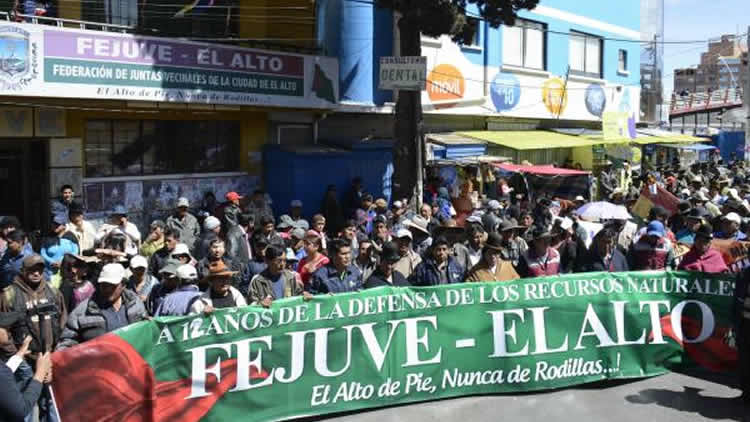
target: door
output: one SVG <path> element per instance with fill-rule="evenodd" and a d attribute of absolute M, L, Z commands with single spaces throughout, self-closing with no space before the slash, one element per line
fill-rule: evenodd
<path fill-rule="evenodd" d="M 24 228 L 30 230 L 46 229 L 48 225 L 45 217 L 48 213 L 49 203 L 49 196 L 47 186 L 47 146 L 45 140 L 22 139 L 24 140 L 0 140 L 0 216 L 11 215 L 19 218 Z"/>

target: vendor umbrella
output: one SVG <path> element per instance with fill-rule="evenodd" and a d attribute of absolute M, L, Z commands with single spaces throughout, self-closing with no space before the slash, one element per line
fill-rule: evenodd
<path fill-rule="evenodd" d="M 631 216 L 625 207 L 620 205 L 617 205 L 605 201 L 595 202 L 588 203 L 578 208 L 577 213 L 581 218 L 589 220 L 614 219 L 629 220 Z"/>

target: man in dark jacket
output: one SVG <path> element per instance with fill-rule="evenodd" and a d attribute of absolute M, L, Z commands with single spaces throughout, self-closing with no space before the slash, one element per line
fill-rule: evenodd
<path fill-rule="evenodd" d="M 239 274 L 243 271 L 244 267 L 239 263 L 226 255 L 226 251 L 225 242 L 219 238 L 215 238 L 210 244 L 208 255 L 197 263 L 198 280 L 202 280 L 209 276 L 209 266 L 214 262 L 219 261 L 223 261 L 226 267 Z M 239 277 L 236 276 L 232 278 L 232 285 L 236 287 L 239 285 Z"/>
<path fill-rule="evenodd" d="M 63 295 L 43 278 L 44 262 L 39 255 L 34 254 L 27 257 L 23 260 L 22 274 L 16 277 L 11 285 L 5 289 L 0 300 L 0 312 L 21 312 L 26 316 L 23 335 L 31 335 L 33 339 L 31 351 L 36 353 L 52 351 L 60 338 L 60 333 L 66 322 L 67 312 Z"/>
<path fill-rule="evenodd" d="M 605 228 L 598 232 L 594 238 L 590 247 L 586 254 L 580 257 L 577 264 L 577 272 L 622 272 L 629 271 L 627 259 L 623 253 L 616 246 L 616 232 L 609 228 Z"/>
<path fill-rule="evenodd" d="M 446 238 L 442 237 L 438 237 L 433 243 L 430 256 L 428 257 L 418 265 L 409 280 L 413 286 L 432 286 L 446 284 L 460 283 L 464 280 L 465 270 L 449 252 L 449 244 Z"/>
<path fill-rule="evenodd" d="M 358 268 L 352 264 L 351 247 L 348 243 L 340 239 L 336 239 L 330 242 L 329 246 L 332 262 L 316 271 L 311 278 L 311 283 L 304 288 L 312 294 L 341 293 L 355 292 L 361 290 L 363 286 L 362 275 Z"/>
<path fill-rule="evenodd" d="M 93 297 L 81 303 L 70 315 L 57 350 L 65 349 L 95 338 L 133 323 L 143 320 L 147 317 L 146 307 L 136 294 L 125 288 L 126 274 L 121 264 L 106 264 L 99 275 L 97 291 Z"/>
<path fill-rule="evenodd" d="M 160 270 L 164 267 L 171 256 L 177 244 L 180 243 L 180 233 L 171 229 L 166 229 L 164 233 L 164 246 L 153 254 L 149 260 L 148 268 L 153 276 L 158 278 Z"/>
<path fill-rule="evenodd" d="M 399 271 L 395 271 L 395 265 L 401 258 L 399 251 L 399 246 L 393 242 L 386 242 L 383 246 L 378 266 L 374 273 L 365 281 L 364 288 L 367 289 L 384 286 L 401 287 L 410 286 L 409 282 Z"/>

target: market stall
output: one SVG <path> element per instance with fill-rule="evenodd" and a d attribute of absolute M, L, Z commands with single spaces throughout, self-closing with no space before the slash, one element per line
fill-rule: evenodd
<path fill-rule="evenodd" d="M 528 193 L 530 197 L 543 193 L 548 196 L 567 198 L 574 198 L 579 195 L 589 199 L 592 179 L 590 172 L 586 171 L 559 168 L 549 165 L 518 165 L 506 163 L 494 164 L 501 174 L 509 176 L 515 191 L 519 193 Z"/>

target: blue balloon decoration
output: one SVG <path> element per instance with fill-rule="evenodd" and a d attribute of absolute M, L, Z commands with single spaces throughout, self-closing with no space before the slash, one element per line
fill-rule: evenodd
<path fill-rule="evenodd" d="M 501 72 L 497 74 L 492 83 L 490 91 L 492 101 L 497 111 L 509 111 L 516 107 L 520 101 L 521 91 L 519 79 L 513 75 Z"/>
<path fill-rule="evenodd" d="M 606 106 L 606 95 L 604 89 L 600 85 L 596 84 L 590 84 L 587 88 L 585 94 L 585 104 L 587 109 L 591 114 L 596 116 L 601 117 L 603 113 Z"/>

